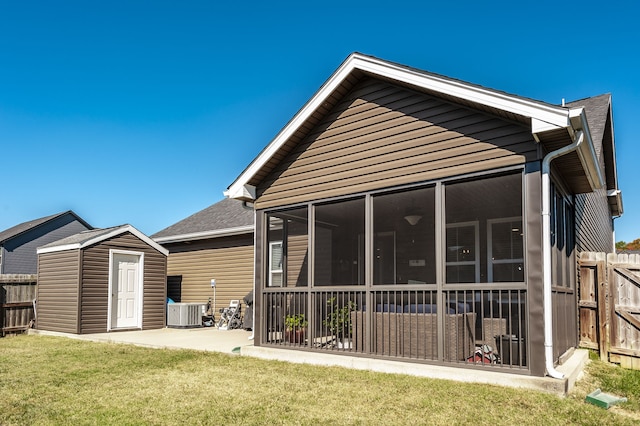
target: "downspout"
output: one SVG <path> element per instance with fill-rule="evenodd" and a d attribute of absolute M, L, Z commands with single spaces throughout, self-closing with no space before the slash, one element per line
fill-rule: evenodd
<path fill-rule="evenodd" d="M 543 259 L 543 307 L 544 329 L 545 365 L 547 374 L 552 377 L 558 379 L 564 378 L 564 374 L 554 369 L 553 350 L 552 304 L 551 261 L 550 216 L 550 162 L 559 157 L 565 155 L 578 149 L 584 139 L 583 131 L 578 131 L 572 144 L 551 152 L 544 157 L 542 164 L 542 229 L 543 237 L 542 241 Z"/>
<path fill-rule="evenodd" d="M 248 338 L 248 340 L 254 340 L 255 332 L 255 306 L 256 290 L 255 269 L 253 272 L 253 313 L 251 334 Z M 257 240 L 255 222 L 256 224 L 256 215 L 254 207 L 249 207 L 247 201 L 242 201 L 242 208 L 253 211 L 254 220 L 253 221 L 254 225 L 253 238 L 254 239 L 253 246 L 254 256 L 253 254 L 254 262 L 255 266 L 255 249 Z"/>

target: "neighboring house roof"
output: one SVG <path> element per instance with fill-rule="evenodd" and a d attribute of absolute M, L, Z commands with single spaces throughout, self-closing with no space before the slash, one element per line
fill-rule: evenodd
<path fill-rule="evenodd" d="M 227 197 L 250 201 L 257 198 L 256 187 L 278 163 L 277 159 L 288 153 L 324 116 L 362 77 L 371 77 L 406 87 L 456 103 L 530 126 L 533 137 L 549 151 L 571 144 L 579 131 L 583 131 L 585 139 L 576 152 L 568 154 L 556 160 L 558 167 L 562 169 L 564 163 L 577 170 L 568 176 L 568 184 L 576 193 L 589 192 L 602 186 L 604 180 L 597 159 L 583 107 L 563 107 L 518 96 L 430 73 L 354 52 L 348 58 L 230 186 L 225 193 Z"/>
<path fill-rule="evenodd" d="M 45 245 L 37 249 L 38 254 L 77 249 L 82 249 L 128 232 L 134 235 L 164 255 L 168 255 L 168 251 L 163 247 L 141 232 L 129 224 L 108 228 L 96 229 L 85 231 L 79 233 Z"/>
<path fill-rule="evenodd" d="M 224 199 L 190 216 L 183 220 L 160 231 L 151 237 L 159 243 L 166 243 L 195 240 L 250 233 L 254 232 L 254 213 L 251 207 L 244 206 L 242 201 L 231 199 Z"/>
<path fill-rule="evenodd" d="M 86 222 L 71 210 L 22 223 L 0 232 L 0 244 L 1 244 L 10 239 L 14 238 L 31 230 L 56 219 L 67 214 L 71 214 L 80 222 L 89 229 L 93 229 L 93 227 Z"/>

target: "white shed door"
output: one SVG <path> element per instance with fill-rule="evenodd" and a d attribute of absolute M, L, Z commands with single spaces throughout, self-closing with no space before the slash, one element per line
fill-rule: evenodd
<path fill-rule="evenodd" d="M 113 298 L 112 309 L 112 328 L 125 328 L 138 327 L 139 323 L 139 278 L 140 271 L 139 256 L 123 254 L 113 254 L 112 275 L 114 279 L 112 285 Z"/>

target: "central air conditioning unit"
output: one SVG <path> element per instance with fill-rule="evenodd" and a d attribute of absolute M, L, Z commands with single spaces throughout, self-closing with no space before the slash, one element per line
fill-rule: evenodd
<path fill-rule="evenodd" d="M 202 317 L 206 311 L 206 304 L 196 303 L 172 303 L 167 305 L 167 327 L 183 328 L 188 327 L 202 327 Z"/>

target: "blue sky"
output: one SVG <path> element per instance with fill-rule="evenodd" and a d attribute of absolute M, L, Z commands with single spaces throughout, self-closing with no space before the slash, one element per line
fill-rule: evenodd
<path fill-rule="evenodd" d="M 640 9 L 636 1 L 588 1 L 486 2 L 370 1 L 276 2 L 150 1 L 0 1 L 0 228 L 71 209 L 97 228 L 129 223 L 150 235 L 223 198 L 222 193 L 352 51 L 359 52 L 496 89 L 556 104 L 605 93 L 612 93 L 619 181 L 626 214 L 616 221 L 616 240 L 640 239 L 640 190 L 635 183 L 639 152 L 633 127 L 640 117 L 640 31 L 637 26 Z"/>

